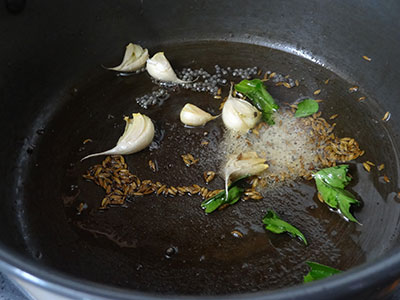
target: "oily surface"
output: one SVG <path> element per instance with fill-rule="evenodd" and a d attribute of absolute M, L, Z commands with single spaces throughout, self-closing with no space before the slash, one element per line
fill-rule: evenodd
<path fill-rule="evenodd" d="M 80 162 L 83 156 L 113 147 L 123 131 L 124 123 L 122 117 L 138 111 L 147 115 L 154 120 L 160 139 L 158 147 L 125 157 L 129 170 L 141 178 L 165 183 L 169 185 L 188 185 L 196 183 L 204 187 L 203 171 L 217 171 L 219 164 L 218 146 L 223 134 L 222 121 L 218 119 L 202 128 L 185 128 L 179 121 L 179 111 L 189 101 L 216 116 L 221 101 L 208 94 L 179 90 L 161 105 L 146 110 L 138 107 L 134 99 L 150 92 L 155 87 L 146 73 L 125 77 L 98 68 L 79 84 L 69 87 L 71 92 L 43 130 L 37 133 L 35 148 L 27 165 L 29 171 L 25 181 L 24 200 L 27 204 L 24 222 L 27 242 L 33 255 L 44 263 L 76 276 L 103 283 L 153 292 L 195 294 L 222 294 L 280 288 L 300 283 L 307 270 L 303 261 L 312 260 L 345 270 L 377 257 L 387 249 L 395 237 L 399 208 L 396 202 L 393 183 L 397 181 L 397 167 L 389 136 L 378 116 L 368 109 L 368 104 L 356 101 L 362 94 L 348 92 L 350 85 L 328 71 L 292 55 L 261 47 L 230 43 L 200 43 L 194 44 L 171 45 L 160 49 L 149 49 L 152 54 L 163 49 L 176 70 L 184 67 L 201 68 L 212 71 L 215 64 L 241 68 L 257 66 L 265 72 L 269 70 L 287 74 L 300 81 L 300 87 L 289 89 L 268 83 L 269 91 L 281 105 L 306 97 L 324 99 L 320 106 L 325 118 L 338 113 L 336 135 L 355 137 L 366 155 L 350 165 L 350 172 L 354 179 L 348 188 L 363 201 L 363 206 L 355 210 L 355 216 L 364 226 L 346 222 L 318 201 L 313 182 L 301 181 L 272 190 L 263 200 L 242 202 L 207 216 L 200 207 L 201 196 L 166 197 L 153 195 L 133 198 L 123 206 L 112 207 L 104 211 L 98 210 L 104 194 L 101 188 L 81 178 L 90 166 L 102 162 L 103 156 Z M 261 220 L 268 209 L 273 209 L 283 218 L 301 230 L 309 241 L 309 246 L 285 234 L 277 235 L 264 231 Z M 385 165 L 385 170 L 381 173 L 374 169 L 368 174 L 360 163 L 366 160 Z M 189 168 L 184 165 L 181 154 L 190 153 L 200 161 Z M 223 180 L 217 177 L 208 186 L 209 190 L 222 188 Z M 150 159 L 157 163 L 158 170 L 154 173 L 147 164 Z M 75 207 L 84 202 L 84 210 L 78 215 Z M 238 238 L 230 233 L 234 230 L 240 231 L 244 237 Z M 386 173 L 392 182 L 386 183 L 381 178 Z M 316 89 L 321 89 L 319 96 L 312 96 Z M 223 97 L 229 92 L 227 85 L 223 90 Z M 208 146 L 200 146 L 203 140 L 209 141 Z M 89 137 L 93 142 L 82 144 Z"/>

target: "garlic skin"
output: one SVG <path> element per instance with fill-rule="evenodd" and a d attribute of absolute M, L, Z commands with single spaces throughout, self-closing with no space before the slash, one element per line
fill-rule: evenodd
<path fill-rule="evenodd" d="M 238 155 L 234 155 L 230 157 L 225 166 L 224 170 L 225 184 L 226 193 L 228 196 L 228 186 L 231 179 L 236 179 L 243 176 L 250 175 L 257 175 L 259 174 L 269 167 L 264 158 L 259 157 L 256 152 L 245 152 Z"/>
<path fill-rule="evenodd" d="M 191 82 L 189 81 L 184 81 L 178 78 L 164 54 L 164 52 L 157 52 L 152 58 L 147 60 L 146 69 L 147 71 L 154 79 L 166 82 L 179 83 L 179 84 Z"/>
<path fill-rule="evenodd" d="M 183 124 L 190 126 L 202 126 L 206 124 L 208 122 L 218 117 L 219 116 L 213 116 L 207 112 L 192 104 L 188 103 L 182 108 L 182 109 L 180 113 L 180 119 Z"/>
<path fill-rule="evenodd" d="M 125 129 L 123 135 L 119 139 L 115 147 L 109 150 L 102 152 L 89 155 L 81 159 L 82 161 L 88 158 L 103 155 L 126 155 L 135 153 L 140 151 L 149 146 L 153 139 L 155 130 L 152 122 L 150 118 L 145 115 L 138 113 L 132 114 L 133 118 L 125 117 L 124 119 L 126 123 Z"/>
<path fill-rule="evenodd" d="M 262 115 L 258 109 L 248 102 L 242 99 L 233 97 L 232 94 L 232 86 L 230 91 L 229 96 L 224 105 L 222 112 L 222 117 L 224 124 L 227 128 L 241 133 L 245 133 L 249 130 L 255 127 L 260 120 Z"/>
<path fill-rule="evenodd" d="M 140 69 L 145 66 L 146 62 L 149 57 L 148 51 L 147 49 L 143 49 L 140 45 L 129 43 L 126 47 L 125 53 L 122 61 L 121 64 L 115 67 L 110 68 L 106 68 L 106 69 L 115 71 L 124 72 L 132 72 Z"/>

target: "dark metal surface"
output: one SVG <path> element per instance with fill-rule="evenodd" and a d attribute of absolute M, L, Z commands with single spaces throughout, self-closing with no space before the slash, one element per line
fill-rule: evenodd
<path fill-rule="evenodd" d="M 4 201 L 0 215 L 2 225 L 0 229 L 2 266 L 10 271 L 20 273 L 13 265 L 55 284 L 65 286 L 97 295 L 111 295 L 115 298 L 142 297 L 129 292 L 106 290 L 93 284 L 81 285 L 64 276 L 53 276 L 36 269 L 39 265 L 51 275 L 54 269 L 97 282 L 149 291 L 199 293 L 202 285 L 208 286 L 207 293 L 251 292 L 253 285 L 234 287 L 234 281 L 240 279 L 240 263 L 225 262 L 218 266 L 211 259 L 210 276 L 190 286 L 197 273 L 208 269 L 202 265 L 190 264 L 186 271 L 182 260 L 190 260 L 190 256 L 177 262 L 168 262 L 164 271 L 155 264 L 147 273 L 138 273 L 139 256 L 148 261 L 164 256 L 162 250 L 172 244 L 165 233 L 174 232 L 173 227 L 183 224 L 190 241 L 194 235 L 191 218 L 199 217 L 201 213 L 186 206 L 179 214 L 194 213 L 185 221 L 169 221 L 166 232 L 157 231 L 158 220 L 144 219 L 142 231 L 153 235 L 151 251 L 146 258 L 145 251 L 121 249 L 103 239 L 96 239 L 76 229 L 72 212 L 65 212 L 61 197 L 66 187 L 65 175 L 70 162 L 76 163 L 81 155 L 77 150 L 81 142 L 95 131 L 96 139 L 112 144 L 118 134 L 105 120 L 110 110 L 119 120 L 133 101 L 134 96 L 145 92 L 145 79 L 119 78 L 98 68 L 100 63 L 115 62 L 127 41 L 136 41 L 151 49 L 169 49 L 177 68 L 187 65 L 200 67 L 220 62 L 247 68 L 245 45 L 214 43 L 227 41 L 263 45 L 293 53 L 320 64 L 323 69 L 301 59 L 262 48 L 249 47 L 249 63 L 305 78 L 305 95 L 310 94 L 326 76 L 335 76 L 323 68 L 330 69 L 342 77 L 330 90 L 334 106 L 349 116 L 344 124 L 356 131 L 361 142 L 375 160 L 383 156 L 394 181 L 382 190 L 359 190 L 370 195 L 373 202 L 365 204 L 359 215 L 372 221 L 362 229 L 364 233 L 374 230 L 362 240 L 355 238 L 364 249 L 360 250 L 345 242 L 337 261 L 344 269 L 367 261 L 371 262 L 386 255 L 387 260 L 357 268 L 339 278 L 301 288 L 282 291 L 281 295 L 258 293 L 251 295 L 260 298 L 276 299 L 305 298 L 323 293 L 325 299 L 360 294 L 359 298 L 382 293 L 384 282 L 390 283 L 398 277 L 399 256 L 387 254 L 397 244 L 398 206 L 390 192 L 395 191 L 397 182 L 397 161 L 393 149 L 398 141 L 398 126 L 395 117 L 400 111 L 397 101 L 400 95 L 398 85 L 400 60 L 396 54 L 400 48 L 398 12 L 400 5 L 393 1 L 384 3 L 349 1 L 340 5 L 327 1 L 295 1 L 289 7 L 278 1 L 234 1 L 215 3 L 208 1 L 194 1 L 188 4 L 166 1 L 98 3 L 94 7 L 92 1 L 68 2 L 40 2 L 30 1 L 24 11 L 16 15 L 0 10 L 0 22 L 7 30 L 0 32 L 0 39 L 7 42 L 1 50 L 0 65 L 2 109 L 0 115 L 1 155 L 6 158 L 1 165 L 2 183 L 0 195 Z M 98 215 L 89 220 L 102 230 L 122 216 L 121 220 L 134 220 L 119 225 L 140 228 L 131 211 L 115 209 L 113 219 Z M 257 255 L 248 255 L 256 271 L 246 279 L 256 287 L 268 279 L 255 272 L 267 265 L 268 260 L 258 260 Z M 356 95 L 342 94 L 346 87 L 353 84 L 360 85 L 362 92 L 368 96 L 368 103 L 360 109 L 356 104 Z M 181 206 L 177 203 L 155 209 L 154 215 L 161 219 L 163 208 L 171 215 Z M 374 125 L 372 119 L 379 120 L 385 111 L 391 111 L 393 118 L 389 124 Z M 208 231 L 204 231 L 202 246 L 195 249 L 198 256 L 214 245 L 206 243 Z M 84 170 L 88 162 L 71 171 L 75 180 Z M 276 97 L 295 99 L 296 95 L 281 94 L 277 89 L 272 91 Z M 316 258 L 311 249 L 308 253 L 299 252 L 300 257 Z M 357 234 L 352 227 L 341 231 L 343 235 Z M 267 243 L 267 236 L 253 233 L 260 242 Z M 234 220 L 234 209 L 224 215 L 228 220 Z M 333 253 L 325 250 L 322 254 L 328 262 Z M 361 59 L 362 54 L 373 58 L 369 64 Z M 144 214 L 147 202 L 136 206 Z M 364 113 L 371 122 L 359 123 Z M 222 280 L 214 291 L 211 285 L 218 279 Z M 93 201 L 97 201 L 102 194 L 94 191 Z M 105 145 L 99 144 L 88 150 L 99 150 Z M 226 231 L 216 219 L 212 224 Z M 226 272 L 222 276 L 215 271 L 217 267 Z M 36 131 L 44 128 L 45 135 L 41 136 Z M 229 50 L 226 56 L 218 46 Z M 180 287 L 173 286 L 175 282 L 185 283 Z M 176 102 L 182 104 L 185 93 Z M 196 224 L 202 228 L 208 220 Z M 213 241 L 222 232 L 214 232 Z M 254 245 L 248 249 L 250 254 L 256 249 Z M 110 97 L 116 100 L 115 104 L 109 104 Z M 385 273 L 375 278 L 378 270 Z M 177 112 L 171 109 L 170 118 Z M 208 50 L 207 57 L 199 57 Z M 236 58 L 234 50 L 241 50 Z M 178 173 L 170 177 L 179 179 Z M 384 198 L 376 200 L 383 192 Z"/>

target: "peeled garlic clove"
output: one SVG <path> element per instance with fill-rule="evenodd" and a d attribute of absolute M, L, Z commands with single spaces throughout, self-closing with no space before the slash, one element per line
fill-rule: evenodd
<path fill-rule="evenodd" d="M 243 176 L 250 175 L 257 175 L 259 174 L 269 167 L 265 159 L 258 156 L 256 152 L 247 152 L 235 155 L 230 158 L 226 164 L 224 172 L 225 174 L 225 187 L 227 195 L 228 193 L 228 187 L 230 179 L 236 179 Z"/>
<path fill-rule="evenodd" d="M 184 81 L 178 78 L 164 54 L 164 52 L 157 52 L 152 58 L 147 60 L 146 69 L 147 71 L 154 79 L 167 82 L 178 83 L 187 83 L 191 81 Z"/>
<path fill-rule="evenodd" d="M 236 98 L 232 96 L 232 86 L 228 98 L 224 105 L 222 112 L 222 118 L 225 126 L 230 129 L 238 132 L 244 133 L 251 129 L 255 127 L 260 120 L 262 115 L 260 111 L 250 103 L 242 99 Z"/>
<path fill-rule="evenodd" d="M 126 47 L 126 49 L 122 63 L 118 66 L 111 68 L 107 68 L 108 70 L 112 70 L 122 72 L 130 72 L 135 71 L 141 69 L 145 65 L 147 60 L 149 57 L 148 51 L 147 49 L 143 49 L 140 45 L 129 43 Z"/>
<path fill-rule="evenodd" d="M 183 107 L 183 108 L 180 113 L 180 121 L 186 125 L 193 126 L 201 126 L 205 125 L 208 121 L 212 120 L 218 117 L 219 116 L 213 116 L 207 112 L 192 104 L 188 103 Z"/>
<path fill-rule="evenodd" d="M 84 157 L 81 161 L 91 157 L 103 155 L 123 155 L 132 154 L 140 151 L 149 146 L 153 139 L 155 130 L 152 122 L 150 118 L 145 115 L 138 113 L 132 114 L 133 118 L 125 117 L 124 119 L 126 123 L 125 129 L 123 135 L 119 139 L 116 146 L 110 150 L 99 153 L 92 154 Z"/>

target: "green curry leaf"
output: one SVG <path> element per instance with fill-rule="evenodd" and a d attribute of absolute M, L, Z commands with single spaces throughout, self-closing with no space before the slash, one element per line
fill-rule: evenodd
<path fill-rule="evenodd" d="M 239 178 L 230 184 L 229 188 L 228 189 L 228 198 L 226 198 L 226 194 L 225 190 L 222 191 L 215 196 L 209 199 L 204 200 L 201 204 L 201 207 L 206 210 L 204 211 L 207 213 L 211 213 L 223 205 L 226 204 L 232 205 L 239 201 L 244 191 L 245 190 L 237 185 L 244 179 L 250 176 L 246 175 Z"/>
<path fill-rule="evenodd" d="M 305 245 L 307 245 L 307 241 L 305 237 L 297 228 L 283 220 L 279 218 L 279 217 L 274 211 L 270 210 L 269 210 L 263 219 L 263 223 L 266 224 L 265 229 L 278 234 L 286 232 L 293 234 L 293 235 L 298 237 L 303 241 Z"/>
<path fill-rule="evenodd" d="M 254 79 L 252 80 L 243 80 L 239 83 L 235 85 L 235 89 L 239 92 L 242 93 L 249 98 L 252 102 L 262 113 L 262 117 L 264 121 L 273 126 L 274 122 L 273 117 L 273 113 L 279 109 L 279 106 L 268 92 L 265 87 L 264 83 L 259 79 Z"/>
<path fill-rule="evenodd" d="M 304 276 L 304 280 L 303 282 L 305 283 L 325 278 L 336 274 L 341 273 L 341 271 L 331 267 L 314 262 L 308 261 L 306 263 L 311 269 L 308 274 Z"/>
<path fill-rule="evenodd" d="M 316 182 L 317 189 L 325 203 L 331 207 L 337 209 L 349 220 L 360 224 L 350 212 L 350 208 L 352 204 L 359 205 L 359 201 L 349 192 L 343 189 L 347 186 L 351 179 L 347 174 L 348 169 L 348 165 L 341 165 L 334 167 L 323 169 L 314 174 L 314 178 Z"/>
<path fill-rule="evenodd" d="M 306 117 L 311 115 L 317 112 L 319 108 L 319 103 L 312 99 L 306 99 L 302 101 L 297 105 L 297 109 L 295 113 L 295 117 Z"/>

